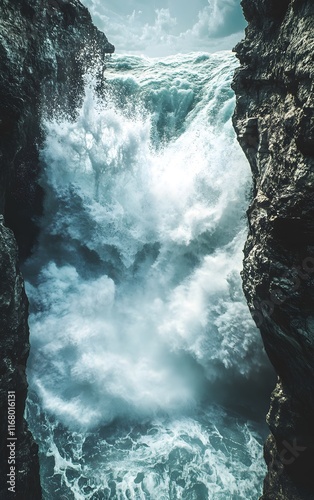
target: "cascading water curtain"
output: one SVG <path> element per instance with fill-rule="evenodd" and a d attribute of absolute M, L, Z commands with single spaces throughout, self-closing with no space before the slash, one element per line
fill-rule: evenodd
<path fill-rule="evenodd" d="M 194 54 L 152 60 L 133 56 L 114 57 L 108 68 L 105 97 L 100 98 L 89 81 L 84 102 L 76 120 L 72 121 L 59 117 L 45 122 L 46 140 L 42 153 L 44 172 L 41 182 L 45 190 L 45 211 L 38 248 L 26 265 L 27 289 L 32 304 L 30 317 L 32 352 L 28 367 L 29 390 L 28 421 L 40 448 L 44 499 L 216 499 L 246 500 L 259 497 L 264 471 L 259 425 L 227 408 L 226 402 L 236 390 L 235 384 L 257 376 L 265 363 L 260 339 L 248 311 L 241 288 L 242 250 L 246 235 L 245 213 L 250 187 L 249 167 L 236 141 L 231 122 L 234 100 L 230 85 L 236 63 L 232 54 L 225 52 L 216 55 Z"/>

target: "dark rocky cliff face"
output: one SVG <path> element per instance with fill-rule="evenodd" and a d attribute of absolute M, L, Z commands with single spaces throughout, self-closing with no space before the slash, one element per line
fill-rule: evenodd
<path fill-rule="evenodd" d="M 0 500 L 11 498 L 40 499 L 41 495 L 39 476 L 39 468 L 37 452 L 37 446 L 34 442 L 23 418 L 24 409 L 27 392 L 27 386 L 25 370 L 29 347 L 29 334 L 27 320 L 28 304 L 21 275 L 18 270 L 18 250 L 13 234 L 3 223 L 3 216 L 0 216 L 0 273 L 1 277 L 0 288 L 0 340 L 1 348 L 0 371 L 0 447 L 1 452 L 0 459 Z M 14 468 L 16 483 L 15 487 L 16 495 L 7 489 L 12 485 L 7 484 L 9 469 L 8 459 Z M 13 403 L 10 422 L 8 416 L 8 411 L 12 402 L 9 392 L 14 391 Z M 13 448 L 11 453 L 7 446 L 9 437 L 15 437 L 16 441 L 12 440 Z M 8 424 L 12 424 L 8 433 Z M 24 497 L 17 495 L 23 493 Z"/>
<path fill-rule="evenodd" d="M 83 75 L 97 67 L 102 69 L 105 54 L 113 52 L 114 48 L 104 35 L 93 26 L 88 11 L 76 0 L 0 0 L 0 214 L 4 215 L 0 221 L 0 349 L 1 353 L 0 368 L 0 499 L 19 498 L 26 500 L 37 500 L 41 497 L 37 448 L 23 418 L 27 388 L 25 369 L 29 348 L 29 335 L 27 322 L 28 306 L 21 275 L 18 269 L 18 248 L 22 259 L 28 255 L 36 237 L 36 219 L 41 213 L 43 195 L 37 182 L 40 171 L 38 152 L 41 141 L 40 120 L 42 113 L 49 113 L 60 106 L 65 112 L 73 114 L 82 97 L 84 85 Z M 8 471 L 8 391 L 15 391 L 16 443 L 16 495 L 9 493 L 6 475 Z M 18 244 L 17 248 L 13 233 L 6 226 L 12 228 Z"/>
<path fill-rule="evenodd" d="M 242 67 L 235 74 L 234 84 L 237 100 L 234 122 L 239 141 L 251 165 L 254 182 L 253 200 L 248 211 L 249 233 L 245 249 L 243 280 L 244 289 L 251 312 L 261 332 L 268 355 L 278 374 L 278 384 L 272 395 L 270 411 L 267 418 L 271 434 L 265 446 L 265 457 L 269 470 L 264 487 L 264 500 L 314 499 L 314 251 L 314 4 L 312 0 L 241 0 L 248 25 L 245 40 L 235 48 Z"/>

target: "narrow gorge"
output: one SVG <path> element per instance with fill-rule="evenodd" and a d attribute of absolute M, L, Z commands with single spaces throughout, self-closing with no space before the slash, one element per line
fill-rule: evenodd
<path fill-rule="evenodd" d="M 88 10 L 77 0 L 0 0 L 0 452 L 0 500 L 8 499 L 8 392 L 15 393 L 16 463 L 16 494 L 10 497 L 24 500 L 144 498 L 246 500 L 259 497 L 265 469 L 261 457 L 264 433 L 262 407 L 272 376 L 265 360 L 262 345 L 243 298 L 239 276 L 245 234 L 244 212 L 249 203 L 242 278 L 245 297 L 279 381 L 271 396 L 267 422 L 271 432 L 263 449 L 268 470 L 262 500 L 310 500 L 314 498 L 313 369 L 314 301 L 314 5 L 311 0 L 241 0 L 247 24 L 245 39 L 234 48 L 241 67 L 229 52 L 181 54 L 154 60 L 139 56 L 117 56 L 108 61 L 115 48 L 93 24 Z M 230 123 L 235 104 L 233 125 L 252 172 L 253 182 Z M 24 266 L 28 296 L 19 266 Z M 30 349 L 28 321 L 32 329 L 31 356 Z M 28 395 L 27 423 L 23 416 Z"/>

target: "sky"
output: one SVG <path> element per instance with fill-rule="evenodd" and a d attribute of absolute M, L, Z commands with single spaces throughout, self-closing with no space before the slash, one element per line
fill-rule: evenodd
<path fill-rule="evenodd" d="M 141 54 L 152 57 L 165 56 L 177 53 L 196 52 L 212 52 L 231 49 L 243 36 L 243 31 L 246 25 L 240 4 L 240 0 L 82 0 L 83 4 L 89 8 L 94 22 L 98 28 L 105 32 L 110 42 L 116 46 L 116 53 Z"/>

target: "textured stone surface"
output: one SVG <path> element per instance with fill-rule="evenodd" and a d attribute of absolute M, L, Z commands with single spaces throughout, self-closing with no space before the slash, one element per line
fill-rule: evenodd
<path fill-rule="evenodd" d="M 265 446 L 265 456 L 269 471 L 265 484 L 263 499 L 285 500 L 314 499 L 314 197 L 314 4 L 312 0 L 282 0 L 278 2 L 270 0 L 241 0 L 248 25 L 245 39 L 235 49 L 242 66 L 236 73 L 233 84 L 237 97 L 234 125 L 241 145 L 250 163 L 254 181 L 253 199 L 248 211 L 249 233 L 245 248 L 243 286 L 251 312 L 261 332 L 268 355 L 279 377 L 279 382 L 272 396 L 270 410 L 267 418 L 272 434 Z"/>
<path fill-rule="evenodd" d="M 42 194 L 37 182 L 40 171 L 39 157 L 38 153 L 42 139 L 40 125 L 42 113 L 50 113 L 60 106 L 65 112 L 73 114 L 82 97 L 85 72 L 92 72 L 96 66 L 101 74 L 94 74 L 101 79 L 105 54 L 113 52 L 114 48 L 103 35 L 93 26 L 88 11 L 76 0 L 0 0 L 0 213 L 5 215 L 5 224 L 14 230 L 22 258 L 27 256 L 36 238 L 36 218 L 41 214 Z M 13 234 L 5 225 L 1 215 L 0 226 L 0 441 L 0 500 L 11 498 L 34 500 L 41 498 L 37 448 L 23 418 L 27 388 L 25 368 L 29 350 L 29 334 L 27 322 L 28 306 L 21 275 L 18 269 L 18 250 Z M 8 391 L 16 391 L 16 495 L 8 491 L 7 479 Z"/>
<path fill-rule="evenodd" d="M 28 304 L 24 289 L 23 280 L 17 267 L 18 263 L 18 252 L 13 233 L 3 225 L 3 216 L 0 216 L 0 340 L 1 350 L 0 373 L 0 499 L 16 498 L 35 499 L 40 498 L 39 469 L 37 450 L 37 446 L 34 442 L 23 418 L 27 386 L 25 371 L 25 367 L 29 349 L 29 334 L 27 321 L 28 313 Z M 6 475 L 9 471 L 8 466 L 8 459 L 9 455 L 7 446 L 8 430 L 8 391 L 15 391 L 15 416 L 16 442 L 15 451 L 12 456 L 15 460 L 16 491 L 25 496 L 15 496 L 12 492 L 8 493 L 8 487 Z"/>

